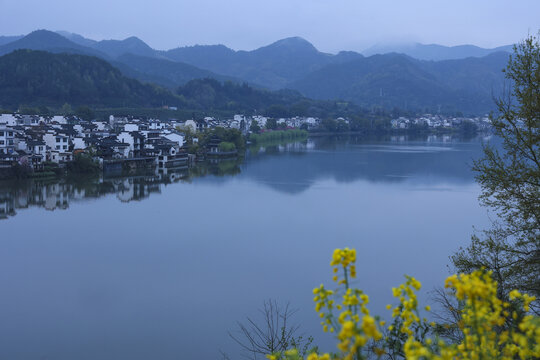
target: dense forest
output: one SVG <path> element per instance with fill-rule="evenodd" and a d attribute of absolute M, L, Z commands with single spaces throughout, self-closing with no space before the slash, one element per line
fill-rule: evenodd
<path fill-rule="evenodd" d="M 54 54 L 41 51 L 18 50 L 0 57 L 0 106 L 7 108 L 13 108 L 22 105 L 46 106 L 57 107 L 65 103 L 76 105 L 87 105 L 95 107 L 123 107 L 127 106 L 148 107 L 155 107 L 167 104 L 181 106 L 181 99 L 168 91 L 158 87 L 125 77 L 120 71 L 105 61 L 95 57 L 72 54 Z"/>

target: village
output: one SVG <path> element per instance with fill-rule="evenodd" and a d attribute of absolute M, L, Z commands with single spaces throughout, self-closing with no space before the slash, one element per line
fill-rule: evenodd
<path fill-rule="evenodd" d="M 259 115 L 252 116 L 236 115 L 231 119 L 221 120 L 211 117 L 195 120 L 180 121 L 172 119 L 167 121 L 110 116 L 108 121 L 84 121 L 73 116 L 46 116 L 11 114 L 0 114 L 0 171 L 16 166 L 24 166 L 38 172 L 45 163 L 54 163 L 61 167 L 74 160 L 77 154 L 87 154 L 100 164 L 101 169 L 111 171 L 120 170 L 127 165 L 133 169 L 150 168 L 164 170 L 188 165 L 190 159 L 186 142 L 188 133 L 190 143 L 198 143 L 198 134 L 217 128 L 236 129 L 246 136 L 255 129 L 264 131 L 270 122 L 281 129 L 302 129 L 310 131 L 318 131 L 321 127 L 321 120 L 313 117 L 298 117 L 274 119 Z M 451 128 L 460 126 L 465 120 L 471 122 L 481 129 L 487 128 L 491 125 L 488 117 L 470 118 L 456 118 L 430 114 L 411 119 L 402 117 L 390 121 L 392 129 L 408 129 L 413 125 L 431 128 Z M 205 150 L 211 155 L 220 153 L 220 139 L 214 139 Z M 349 125 L 349 119 L 339 118 L 334 121 Z"/>

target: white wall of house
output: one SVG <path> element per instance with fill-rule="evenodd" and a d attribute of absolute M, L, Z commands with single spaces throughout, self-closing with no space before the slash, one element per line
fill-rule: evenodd
<path fill-rule="evenodd" d="M 17 123 L 15 116 L 11 114 L 0 114 L 0 125 L 13 126 L 15 126 Z"/>
<path fill-rule="evenodd" d="M 72 153 L 68 152 L 64 152 L 58 151 L 52 150 L 54 151 L 50 151 L 49 158 L 50 156 L 50 161 L 57 163 L 63 162 L 67 162 L 72 160 Z"/>
<path fill-rule="evenodd" d="M 107 124 L 104 122 L 100 121 L 96 121 L 92 123 L 96 125 L 98 131 L 104 131 Z"/>
<path fill-rule="evenodd" d="M 82 149 L 86 149 L 86 144 L 84 140 L 84 137 L 74 137 L 73 140 L 74 150 Z"/>
<path fill-rule="evenodd" d="M 61 151 L 68 151 L 69 145 L 69 139 L 67 136 L 56 134 L 49 132 L 50 133 L 46 133 L 43 137 L 43 141 L 45 141 L 46 145 L 50 147 L 52 150 Z"/>
<path fill-rule="evenodd" d="M 22 150 L 26 151 L 27 149 L 27 143 L 26 139 L 17 138 L 17 136 L 14 140 L 17 150 Z"/>
<path fill-rule="evenodd" d="M 258 122 L 258 126 L 262 128 L 266 126 L 267 120 L 267 118 L 262 116 L 253 116 L 253 120 Z"/>
<path fill-rule="evenodd" d="M 63 116 L 53 116 L 51 120 L 51 122 L 56 122 L 60 124 L 67 124 L 67 119 Z"/>
<path fill-rule="evenodd" d="M 29 147 L 28 150 L 30 152 L 34 154 L 35 155 L 39 155 L 43 157 L 44 159 L 46 156 L 46 146 L 45 144 L 41 144 L 39 145 L 34 145 Z"/>
<path fill-rule="evenodd" d="M 117 141 L 123 143 L 129 144 L 129 147 L 130 151 L 134 151 L 134 139 L 132 135 L 128 132 L 124 131 L 117 135 Z"/>
<path fill-rule="evenodd" d="M 128 132 L 133 131 L 139 131 L 139 126 L 136 124 L 129 123 L 124 125 L 124 131 Z"/>
<path fill-rule="evenodd" d="M 15 140 L 14 138 L 15 132 L 13 129 L 0 127 L 0 153 L 5 153 L 3 154 L 10 153 L 15 147 Z"/>
<path fill-rule="evenodd" d="M 186 120 L 183 125 L 182 128 L 187 129 L 189 128 L 190 131 L 194 133 L 196 132 L 197 126 L 196 122 L 194 120 L 190 119 L 191 120 Z"/>
<path fill-rule="evenodd" d="M 184 136 L 177 133 L 168 133 L 170 134 L 165 134 L 162 136 L 171 141 L 173 141 L 177 143 L 179 147 L 183 146 L 184 142 Z"/>
<path fill-rule="evenodd" d="M 73 126 L 73 129 L 78 133 L 76 134 L 82 135 L 84 133 L 84 129 L 82 125 L 78 124 L 77 124 Z"/>

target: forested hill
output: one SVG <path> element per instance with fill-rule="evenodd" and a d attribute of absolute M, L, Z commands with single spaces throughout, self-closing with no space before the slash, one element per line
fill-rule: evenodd
<path fill-rule="evenodd" d="M 221 82 L 214 79 L 204 79 L 192 80 L 180 87 L 175 92 L 150 84 L 143 84 L 137 80 L 126 77 L 116 68 L 104 60 L 94 57 L 75 54 L 55 54 L 41 51 L 25 50 L 18 50 L 0 58 L 0 108 L 15 109 L 21 106 L 58 108 L 67 103 L 74 106 L 86 105 L 95 108 L 158 108 L 164 105 L 175 106 L 182 110 L 196 111 L 210 114 L 220 112 L 254 114 L 264 114 L 275 117 L 300 115 L 309 116 L 343 116 L 361 113 L 360 109 L 354 105 L 333 101 L 311 100 L 292 90 L 271 91 L 252 88 L 246 84 L 237 84 L 229 81 Z"/>
<path fill-rule="evenodd" d="M 306 96 L 317 99 L 340 98 L 366 107 L 377 106 L 389 109 L 393 107 L 418 111 L 426 111 L 461 112 L 474 114 L 485 113 L 496 109 L 492 96 L 498 96 L 504 87 L 505 81 L 503 70 L 508 62 L 508 53 L 500 52 L 481 58 L 472 58 L 434 62 L 417 60 L 401 54 L 376 55 L 341 64 L 332 64 L 312 72 L 298 81 L 289 84 L 290 88 L 297 90 Z"/>
<path fill-rule="evenodd" d="M 0 57 L 0 106 L 7 107 L 16 107 L 22 104 L 29 105 L 56 107 L 68 102 L 73 105 L 87 105 L 95 107 L 155 107 L 163 105 L 171 105 L 182 106 L 183 102 L 179 97 L 164 89 L 148 84 L 143 84 L 136 80 L 123 76 L 120 71 L 105 61 L 95 57 L 72 54 L 54 54 L 42 51 L 18 50 Z"/>
<path fill-rule="evenodd" d="M 228 81 L 223 83 L 213 79 L 196 79 L 178 88 L 177 93 L 185 99 L 195 109 L 205 111 L 219 110 L 247 114 L 262 114 L 277 118 L 281 117 L 298 116 L 332 117 L 358 115 L 363 112 L 361 108 L 351 103 L 336 101 L 314 100 L 305 97 L 295 90 L 283 90 L 273 91 L 256 89 L 245 84 L 238 84 Z"/>

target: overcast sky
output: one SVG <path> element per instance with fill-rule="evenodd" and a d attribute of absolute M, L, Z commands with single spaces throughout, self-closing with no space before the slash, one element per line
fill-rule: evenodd
<path fill-rule="evenodd" d="M 37 29 L 65 30 L 98 40 L 107 39 L 121 39 L 131 36 L 137 36 L 154 48 L 163 49 L 196 44 L 223 44 L 235 49 L 250 50 L 289 36 L 300 36 L 310 41 L 321 51 L 334 52 L 341 50 L 353 50 L 360 51 L 378 43 L 414 41 L 424 43 L 437 43 L 446 45 L 472 44 L 484 47 L 492 47 L 513 43 L 540 29 L 540 0 L 271 0 L 267 1 L 253 0 L 9 0 L 0 0 L 0 35 L 12 35 L 25 34 Z"/>

